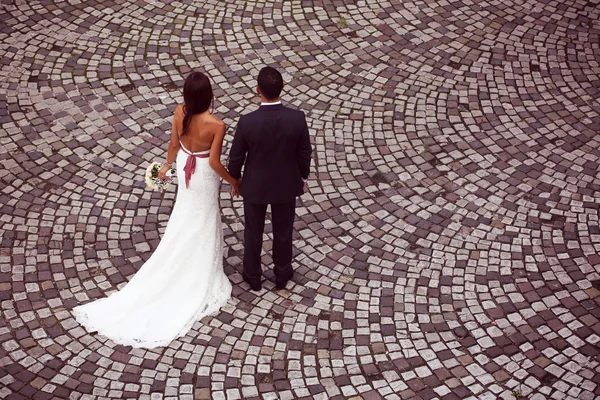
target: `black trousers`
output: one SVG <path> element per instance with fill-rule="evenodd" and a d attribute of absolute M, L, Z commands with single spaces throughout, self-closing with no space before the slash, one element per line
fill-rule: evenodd
<path fill-rule="evenodd" d="M 273 252 L 274 272 L 276 283 L 282 283 L 290 279 L 293 275 L 292 260 L 292 247 L 293 225 L 295 214 L 295 202 L 271 204 L 271 215 L 273 230 Z M 245 225 L 244 232 L 243 278 L 251 284 L 260 284 L 262 275 L 261 264 L 261 254 L 267 204 L 255 204 L 244 200 Z"/>

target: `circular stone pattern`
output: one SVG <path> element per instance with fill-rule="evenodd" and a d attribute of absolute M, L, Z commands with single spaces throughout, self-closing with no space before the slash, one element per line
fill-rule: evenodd
<path fill-rule="evenodd" d="M 598 0 L 381 1 L 311 0 L 276 2 L 264 0 L 135 0 L 0 0 L 0 399 L 478 399 L 594 399 L 600 397 L 600 148 L 600 5 Z M 286 291 L 275 291 L 270 267 L 271 225 L 266 226 L 264 263 L 266 281 L 260 293 L 251 292 L 241 277 L 243 210 L 223 184 L 221 199 L 226 245 L 225 271 L 235 286 L 233 299 L 220 313 L 196 323 L 190 333 L 165 348 L 142 350 L 119 346 L 78 326 L 70 311 L 74 306 L 104 296 L 124 286 L 156 248 L 175 199 L 174 184 L 163 194 L 147 191 L 142 175 L 149 162 L 164 160 L 173 110 L 182 100 L 182 81 L 192 69 L 208 71 L 214 84 L 216 113 L 228 126 L 226 153 L 239 115 L 257 108 L 255 76 L 268 63 L 285 72 L 285 103 L 306 113 L 315 150 L 308 193 L 299 199 L 294 242 L 296 278 Z"/>

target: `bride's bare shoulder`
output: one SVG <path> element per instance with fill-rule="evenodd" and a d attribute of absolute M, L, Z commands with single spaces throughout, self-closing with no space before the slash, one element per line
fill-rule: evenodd
<path fill-rule="evenodd" d="M 207 121 L 212 127 L 217 128 L 221 128 L 225 126 L 225 123 L 220 119 L 213 114 L 209 114 L 207 120 Z"/>
<path fill-rule="evenodd" d="M 182 120 L 184 116 L 184 104 L 178 104 L 174 112 L 174 117 Z"/>

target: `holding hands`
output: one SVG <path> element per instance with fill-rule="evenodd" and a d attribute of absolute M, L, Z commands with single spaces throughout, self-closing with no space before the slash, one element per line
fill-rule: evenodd
<path fill-rule="evenodd" d="M 242 179 L 238 179 L 233 182 L 231 191 L 232 197 L 234 197 L 236 198 L 240 196 L 240 191 Z"/>

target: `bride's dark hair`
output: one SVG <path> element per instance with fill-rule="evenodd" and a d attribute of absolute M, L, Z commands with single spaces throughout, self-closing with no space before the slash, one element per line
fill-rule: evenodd
<path fill-rule="evenodd" d="M 191 72 L 185 80 L 183 91 L 184 103 L 183 112 L 184 110 L 183 126 L 181 135 L 184 136 L 186 134 L 192 119 L 193 115 L 202 113 L 208 110 L 213 100 L 213 94 L 211 84 L 209 78 L 201 72 Z"/>

